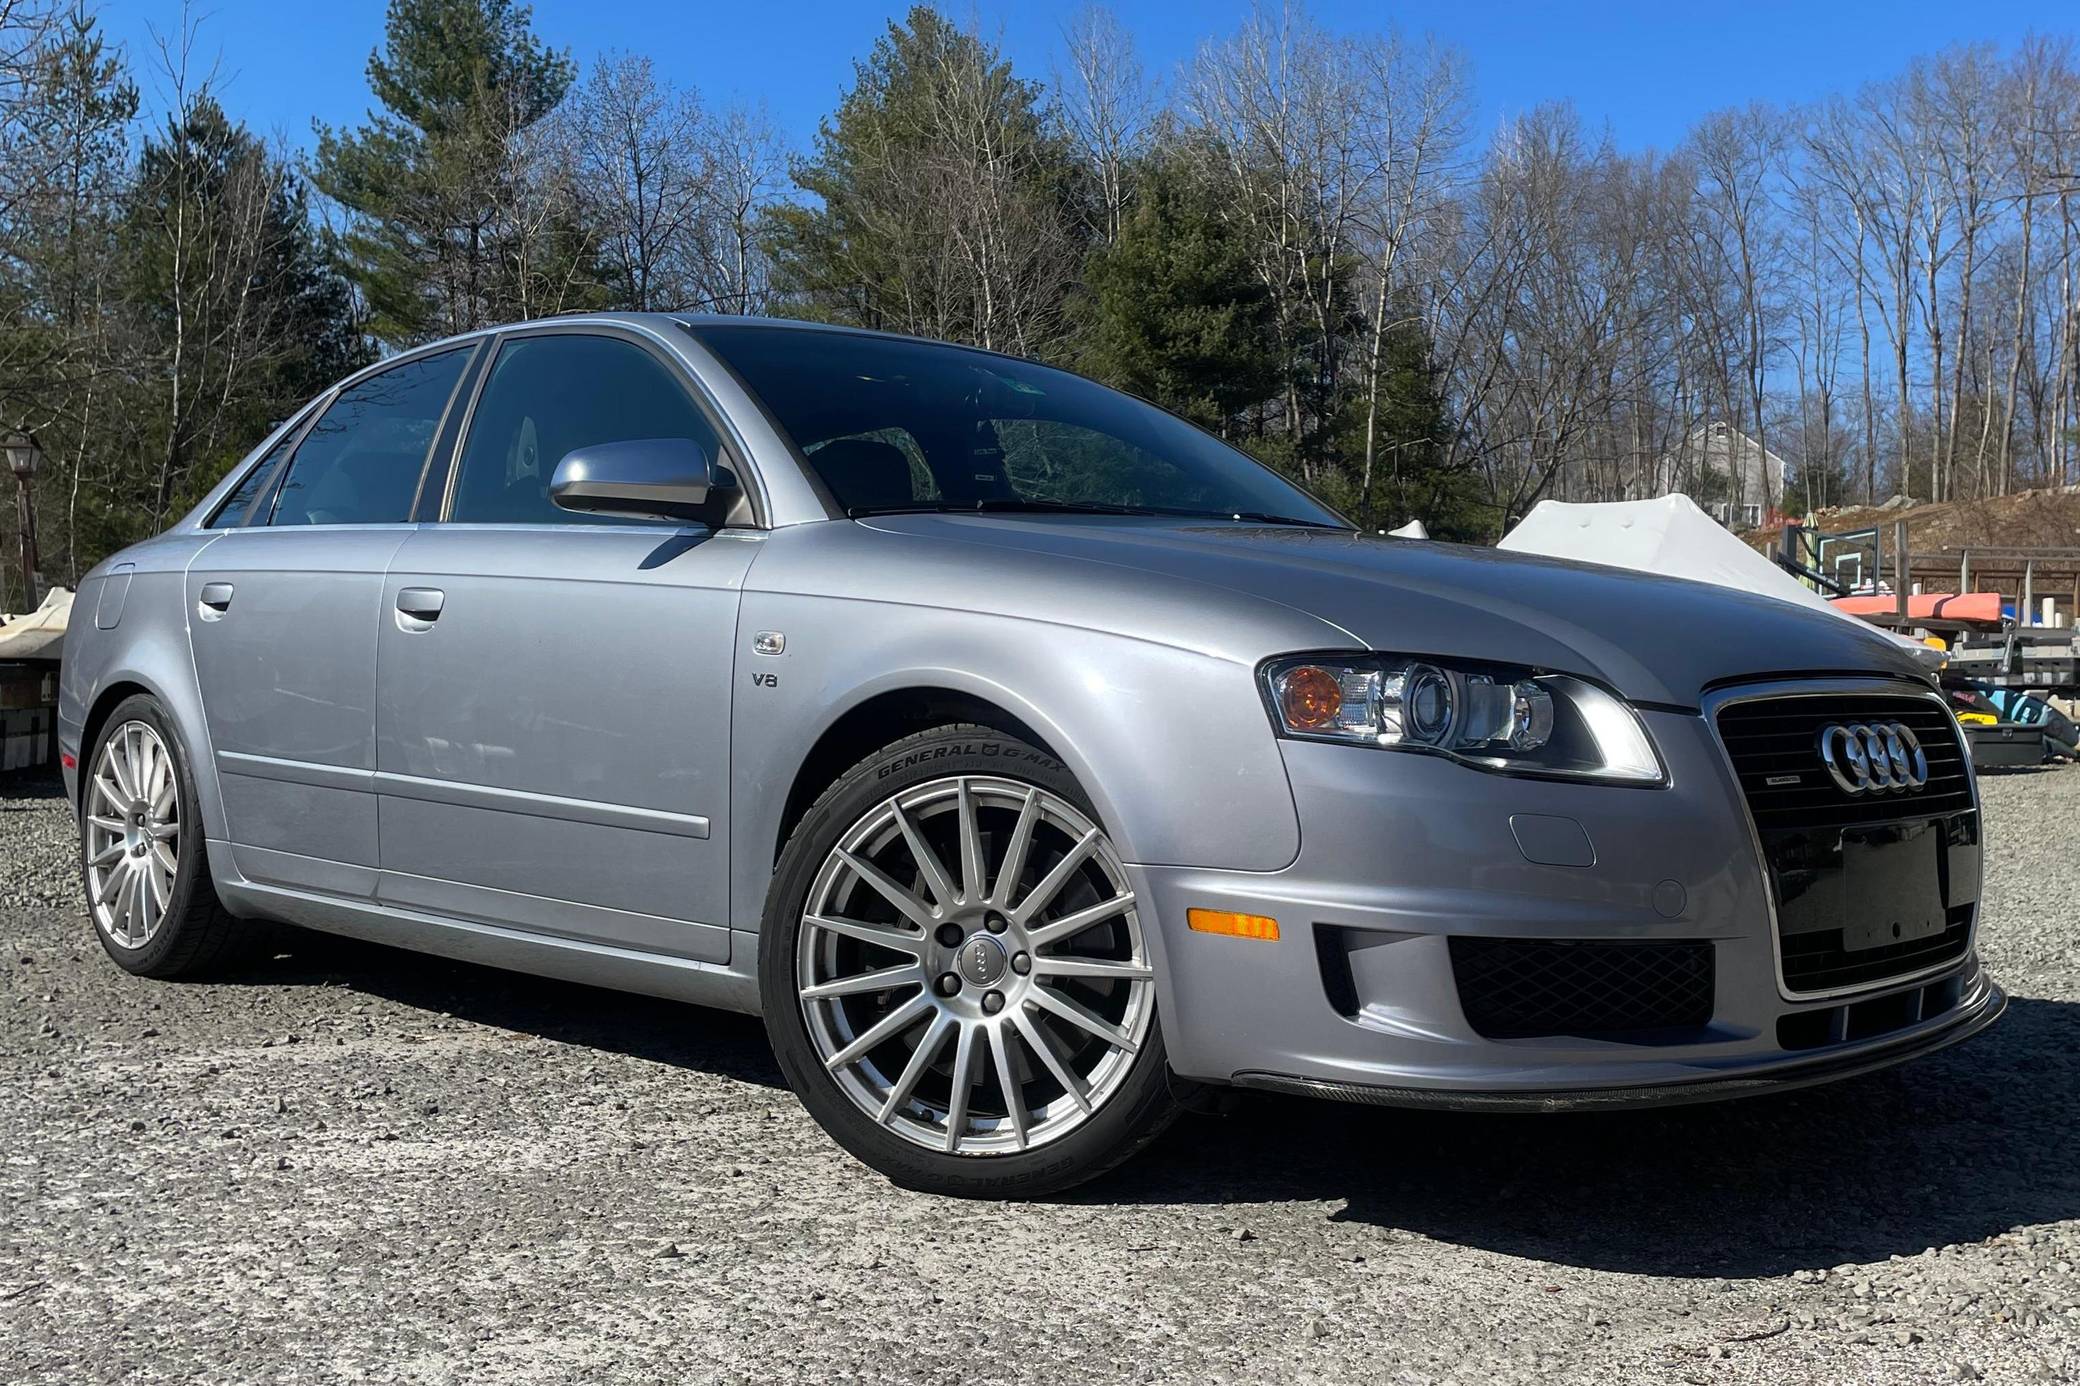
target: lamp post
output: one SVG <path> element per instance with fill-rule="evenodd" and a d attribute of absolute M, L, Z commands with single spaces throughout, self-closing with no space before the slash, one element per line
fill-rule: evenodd
<path fill-rule="evenodd" d="M 37 560 L 31 483 L 40 466 L 42 453 L 33 436 L 24 430 L 13 430 L 0 437 L 0 450 L 16 480 L 21 550 L 20 557 L 26 610 L 34 610 L 37 604 L 36 575 Z"/>

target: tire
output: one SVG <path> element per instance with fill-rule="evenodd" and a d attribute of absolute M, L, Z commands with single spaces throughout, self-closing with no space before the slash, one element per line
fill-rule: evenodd
<path fill-rule="evenodd" d="M 851 768 L 812 805 L 784 848 L 763 919 L 759 982 L 767 1031 L 789 1084 L 824 1130 L 861 1161 L 905 1188 L 957 1197 L 1028 1198 L 1052 1194 L 1102 1174 L 1151 1141 L 1176 1115 L 1144 930 L 1122 868 L 1087 796 L 1060 761 L 1015 737 L 977 725 L 947 725 L 900 740 Z"/>
<path fill-rule="evenodd" d="M 230 960 L 252 936 L 250 927 L 222 906 L 210 877 L 190 761 L 172 723 L 156 700 L 140 693 L 121 702 L 101 725 L 83 773 L 80 864 L 89 917 L 106 952 L 124 970 L 145 977 L 170 979 L 202 975 Z M 141 773 L 142 786 L 130 781 Z"/>

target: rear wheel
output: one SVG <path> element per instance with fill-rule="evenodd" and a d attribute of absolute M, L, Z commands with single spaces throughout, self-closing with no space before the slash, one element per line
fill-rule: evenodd
<path fill-rule="evenodd" d="M 846 1149 L 905 1187 L 965 1196 L 1034 1196 L 1065 1188 L 1108 1169 L 1158 1132 L 1174 1112 L 1143 925 L 1120 857 L 1076 782 L 1055 758 L 997 731 L 957 725 L 899 741 L 851 770 L 808 813 L 783 854 L 761 938 L 761 988 L 768 1028 L 786 1074 L 812 1114 Z"/>
<path fill-rule="evenodd" d="M 191 771 L 169 718 L 153 697 L 137 694 L 118 705 L 102 725 L 89 758 L 83 791 L 81 863 L 88 908 L 102 945 L 119 966 L 140 975 L 169 979 L 208 970 L 246 937 L 247 927 L 222 907 L 209 876 Z"/>

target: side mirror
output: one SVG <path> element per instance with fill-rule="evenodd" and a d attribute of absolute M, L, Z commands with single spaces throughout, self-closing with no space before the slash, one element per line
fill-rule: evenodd
<path fill-rule="evenodd" d="M 551 480 L 550 497 L 559 508 L 581 513 L 680 520 L 702 519 L 714 494 L 736 489 L 736 481 L 727 469 L 714 464 L 700 444 L 688 439 L 645 439 L 601 444 L 572 450 L 557 464 Z"/>

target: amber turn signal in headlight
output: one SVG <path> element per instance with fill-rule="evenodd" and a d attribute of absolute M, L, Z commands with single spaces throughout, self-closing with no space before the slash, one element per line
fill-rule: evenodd
<path fill-rule="evenodd" d="M 1195 931 L 1270 941 L 1279 939 L 1279 926 L 1274 918 L 1242 913 L 1193 908 L 1188 910 L 1188 926 Z"/>
<path fill-rule="evenodd" d="M 1343 704 L 1339 679 L 1328 670 L 1315 665 L 1304 665 L 1286 671 L 1279 676 L 1277 688 L 1281 711 L 1288 725 L 1298 729 L 1316 731 L 1332 727 Z"/>

